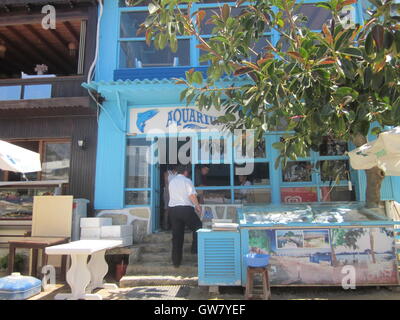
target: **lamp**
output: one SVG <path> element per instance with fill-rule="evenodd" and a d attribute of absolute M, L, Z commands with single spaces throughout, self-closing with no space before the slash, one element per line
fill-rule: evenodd
<path fill-rule="evenodd" d="M 73 57 L 76 55 L 77 51 L 77 47 L 78 47 L 76 42 L 69 42 L 68 45 L 69 55 Z"/>
<path fill-rule="evenodd" d="M 6 47 L 4 42 L 2 41 L 0 41 L 0 58 L 5 58 L 5 54 L 7 50 L 7 47 Z"/>
<path fill-rule="evenodd" d="M 78 140 L 78 147 L 82 149 L 86 148 L 85 147 L 85 141 L 81 139 L 82 140 Z"/>

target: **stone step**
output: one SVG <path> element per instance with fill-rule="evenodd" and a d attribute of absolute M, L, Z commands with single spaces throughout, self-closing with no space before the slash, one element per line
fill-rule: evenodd
<path fill-rule="evenodd" d="M 144 275 L 139 276 L 125 276 L 120 280 L 119 285 L 120 288 L 147 286 L 173 285 L 177 285 L 198 286 L 198 277 L 167 276 L 162 276 L 158 275 L 156 276 L 150 275 L 148 276 Z"/>
<path fill-rule="evenodd" d="M 144 244 L 141 246 L 141 250 L 142 254 L 147 253 L 164 253 L 171 252 L 172 246 L 171 242 L 165 242 L 163 243 L 148 243 Z M 183 252 L 186 253 L 190 253 L 191 249 L 191 243 L 184 243 Z"/>
<path fill-rule="evenodd" d="M 143 262 L 153 262 L 159 264 L 157 263 L 164 262 L 169 263 L 171 260 L 171 250 L 169 249 L 170 250 L 164 252 L 150 253 L 142 253 L 140 257 L 140 261 Z M 196 255 L 190 253 L 190 250 L 186 250 L 183 255 L 183 259 L 187 262 L 189 262 L 196 263 L 198 259 Z"/>
<path fill-rule="evenodd" d="M 174 267 L 171 262 L 165 263 L 158 263 L 148 262 L 131 264 L 127 266 L 126 275 L 136 276 L 143 275 L 152 275 L 163 276 L 167 275 L 172 276 L 177 276 L 194 277 L 198 275 L 197 270 L 197 263 L 191 263 L 184 260 L 182 264 L 178 269 Z"/>
<path fill-rule="evenodd" d="M 146 235 L 143 239 L 142 243 L 162 243 L 166 242 L 171 243 L 172 237 L 172 233 L 168 231 L 164 232 L 161 232 L 148 235 Z M 185 232 L 184 238 L 184 242 L 187 243 L 191 243 L 192 241 L 192 232 Z"/>

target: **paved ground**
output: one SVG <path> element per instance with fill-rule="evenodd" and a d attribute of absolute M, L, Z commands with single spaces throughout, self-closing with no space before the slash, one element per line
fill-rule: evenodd
<path fill-rule="evenodd" d="M 244 300 L 243 289 L 240 287 L 227 287 L 221 288 L 219 293 L 209 293 L 208 288 L 204 287 L 170 286 L 153 286 L 149 287 L 121 288 L 115 291 L 102 289 L 97 291 L 105 300 L 140 300 L 144 299 L 157 300 Z M 386 287 L 364 287 L 353 290 L 344 290 L 340 288 L 322 287 L 315 287 L 311 288 L 272 288 L 272 300 L 369 300 L 400 300 L 400 291 Z M 69 288 L 67 285 L 57 285 L 56 289 L 49 292 L 43 292 L 39 295 L 30 299 L 33 300 L 50 300 L 54 299 L 55 294 L 62 292 L 68 292 Z"/>
<path fill-rule="evenodd" d="M 150 286 L 146 287 L 121 288 L 116 291 L 102 289 L 97 291 L 105 300 L 138 300 L 142 299 L 163 300 L 242 300 L 244 299 L 244 290 L 240 287 L 220 287 L 220 293 L 209 293 L 208 287 L 168 286 Z M 341 288 L 330 287 L 288 288 L 276 288 L 272 287 L 272 300 L 360 300 L 400 300 L 400 287 L 396 288 L 384 287 L 361 287 L 354 290 L 344 290 Z M 68 285 L 58 283 L 54 289 L 31 298 L 31 300 L 52 300 L 57 293 L 70 291 Z M 1 277 L 6 274 L 0 274 Z"/>

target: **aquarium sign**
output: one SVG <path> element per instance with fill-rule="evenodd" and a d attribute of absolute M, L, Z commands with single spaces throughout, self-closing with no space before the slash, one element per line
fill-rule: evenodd
<path fill-rule="evenodd" d="M 167 133 L 182 131 L 191 131 L 214 130 L 219 130 L 223 126 L 216 123 L 217 118 L 225 114 L 224 113 L 213 108 L 206 110 L 200 110 L 195 107 L 186 107 L 165 107 L 143 108 L 134 108 L 130 109 L 130 121 L 129 130 L 131 134 L 136 134 L 159 133 L 156 131 L 163 131 Z"/>

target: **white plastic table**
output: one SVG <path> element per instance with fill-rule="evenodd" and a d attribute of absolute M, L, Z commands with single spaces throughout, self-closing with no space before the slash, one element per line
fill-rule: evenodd
<path fill-rule="evenodd" d="M 65 294 L 59 294 L 55 296 L 55 300 L 63 300 L 67 299 L 72 300 L 84 299 L 95 300 L 102 300 L 101 295 L 91 293 L 93 289 L 98 288 L 117 289 L 118 287 L 113 284 L 105 284 L 103 280 L 108 270 L 108 265 L 105 259 L 105 251 L 119 246 L 123 243 L 119 240 L 81 240 L 49 247 L 45 249 L 47 255 L 71 255 L 71 266 L 66 275 L 66 279 L 71 289 L 71 293 Z M 87 262 L 89 254 L 91 256 L 89 262 Z"/>

